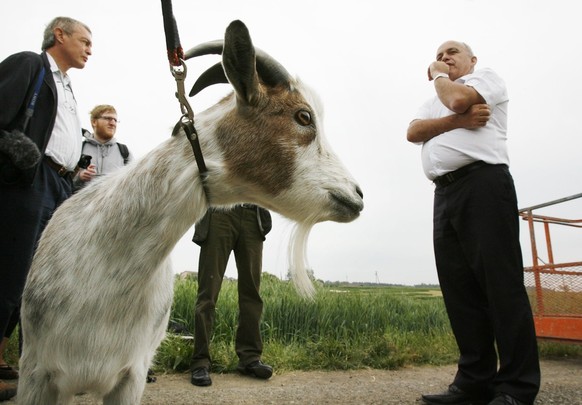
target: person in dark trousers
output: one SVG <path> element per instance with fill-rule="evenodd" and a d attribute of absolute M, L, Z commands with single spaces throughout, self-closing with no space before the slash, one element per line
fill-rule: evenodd
<path fill-rule="evenodd" d="M 54 211 L 72 192 L 72 177 L 81 153 L 81 126 L 70 78 L 67 73 L 70 68 L 83 69 L 91 55 L 92 45 L 92 33 L 85 24 L 68 17 L 56 17 L 45 28 L 41 54 L 30 52 L 22 52 L 11 55 L 0 63 L 0 309 L 0 333 L 5 337 L 9 337 L 16 324 L 11 321 L 14 311 L 19 311 L 21 296 L 37 242 L 43 229 Z"/>
<path fill-rule="evenodd" d="M 429 65 L 428 76 L 433 82 L 436 95 L 422 106 L 408 127 L 407 140 L 422 145 L 422 163 L 425 174 L 435 184 L 434 201 L 433 238 L 436 266 L 446 308 L 460 352 L 456 376 L 447 390 L 440 394 L 423 394 L 422 398 L 426 404 L 533 404 L 540 387 L 540 367 L 532 312 L 523 280 L 522 254 L 519 239 L 519 220 L 515 187 L 508 167 L 507 128 L 508 94 L 503 80 L 490 68 L 475 70 L 477 59 L 468 45 L 455 41 L 447 41 L 438 48 L 436 60 Z"/>
<path fill-rule="evenodd" d="M 271 378 L 273 371 L 272 367 L 261 362 L 263 346 L 260 330 L 260 321 L 264 304 L 259 294 L 262 269 L 262 259 L 263 241 L 273 225 L 269 211 L 253 204 L 241 204 L 229 210 L 210 209 L 196 225 L 193 241 L 201 246 L 198 273 L 198 291 L 195 312 L 194 350 L 191 365 L 192 374 L 191 383 L 197 386 L 210 386 L 212 382 L 209 374 L 211 362 L 209 346 L 214 320 L 216 304 L 231 251 L 234 252 L 238 274 L 239 317 L 235 343 L 235 349 L 239 359 L 237 370 L 243 374 L 263 379 Z"/>

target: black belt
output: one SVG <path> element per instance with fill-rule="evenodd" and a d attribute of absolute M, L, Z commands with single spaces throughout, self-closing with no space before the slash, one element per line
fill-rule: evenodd
<path fill-rule="evenodd" d="M 59 176 L 63 177 L 67 177 L 71 176 L 76 172 L 68 170 L 66 167 L 61 165 L 57 163 L 50 157 L 46 155 L 45 154 L 44 159 L 48 166 L 55 170 Z"/>
<path fill-rule="evenodd" d="M 482 161 L 477 161 L 462 167 L 456 170 L 445 174 L 434 179 L 433 182 L 439 187 L 445 187 L 451 184 L 470 173 L 483 167 L 489 165 Z"/>

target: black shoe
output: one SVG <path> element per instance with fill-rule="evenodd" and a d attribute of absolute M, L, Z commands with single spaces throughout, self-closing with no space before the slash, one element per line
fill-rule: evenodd
<path fill-rule="evenodd" d="M 516 399 L 507 394 L 504 394 L 500 393 L 487 405 L 527 405 L 526 403 Z"/>
<path fill-rule="evenodd" d="M 422 399 L 426 404 L 433 405 L 445 404 L 456 405 L 488 405 L 489 399 L 466 393 L 452 383 L 448 389 L 448 390 L 440 394 L 432 394 L 422 395 Z"/>
<path fill-rule="evenodd" d="M 148 369 L 147 375 L 146 378 L 146 383 L 153 383 L 157 381 L 157 377 L 156 379 L 155 374 L 152 369 Z"/>
<path fill-rule="evenodd" d="M 1 381 L 0 382 L 0 401 L 3 401 L 8 400 L 15 396 L 17 392 L 17 388 L 16 385 L 12 384 L 8 384 Z"/>
<path fill-rule="evenodd" d="M 201 367 L 194 369 L 192 372 L 191 379 L 191 383 L 196 386 L 209 386 L 213 383 L 210 377 L 208 369 L 205 367 Z"/>
<path fill-rule="evenodd" d="M 237 370 L 244 375 L 248 375 L 253 376 L 257 378 L 264 379 L 268 379 L 272 376 L 273 372 L 273 368 L 270 366 L 263 363 L 259 360 L 257 360 L 245 366 L 240 364 L 237 366 Z"/>

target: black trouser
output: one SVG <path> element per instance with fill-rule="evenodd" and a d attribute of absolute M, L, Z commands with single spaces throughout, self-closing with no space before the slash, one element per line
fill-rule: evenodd
<path fill-rule="evenodd" d="M 506 165 L 487 165 L 444 187 L 436 187 L 434 205 L 434 249 L 439 280 L 450 321 L 460 352 L 458 368 L 454 383 L 465 391 L 506 393 L 527 403 L 533 403 L 540 386 L 540 373 L 536 337 L 531 309 L 523 281 L 523 267 L 519 236 L 519 220 L 516 195 L 512 177 Z"/>
<path fill-rule="evenodd" d="M 14 311 L 18 311 L 25 282 L 36 246 L 42 232 L 56 208 L 67 198 L 71 195 L 71 179 L 61 177 L 42 160 L 32 186 L 23 188 L 11 189 L 0 188 L 0 333 L 8 338 L 14 328 Z"/>
<path fill-rule="evenodd" d="M 230 253 L 234 251 L 238 275 L 238 294 L 239 316 L 235 344 L 236 353 L 242 366 L 260 359 L 263 348 L 260 330 L 260 323 L 263 307 L 263 303 L 259 293 L 262 265 L 262 251 L 264 238 L 258 227 L 256 207 L 250 209 L 238 206 L 230 211 L 215 211 L 211 213 L 209 230 L 207 238 L 201 245 L 198 274 L 198 293 L 195 311 L 195 340 L 191 368 L 210 367 L 211 359 L 209 349 L 209 344 L 214 323 L 216 302 L 219 294 Z"/>

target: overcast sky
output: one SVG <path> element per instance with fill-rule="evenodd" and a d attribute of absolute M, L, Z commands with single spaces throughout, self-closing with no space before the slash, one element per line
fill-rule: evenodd
<path fill-rule="evenodd" d="M 211 1 L 173 0 L 173 6 L 184 50 L 204 41 L 222 38 L 228 22 L 240 18 L 248 27 L 255 45 L 272 55 L 294 75 L 299 76 L 319 93 L 325 105 L 325 132 L 330 144 L 359 182 L 364 193 L 365 208 L 360 218 L 349 224 L 325 223 L 314 226 L 308 245 L 308 261 L 318 279 L 412 284 L 437 282 L 432 249 L 432 214 L 433 186 L 423 175 L 420 159 L 420 147 L 405 141 L 406 128 L 417 109 L 435 91 L 425 75 L 439 45 L 450 38 L 470 43 L 478 59 L 477 67 L 492 67 L 506 80 L 510 99 L 508 141 L 512 172 L 516 183 L 520 208 L 581 193 L 582 111 L 580 72 L 582 64 L 582 31 L 577 1 L 483 0 L 332 1 L 215 0 Z M 137 2 L 60 0 L 2 1 L 0 60 L 20 50 L 40 51 L 43 29 L 54 16 L 66 15 L 87 23 L 93 32 L 93 54 L 84 70 L 69 70 L 84 127 L 90 128 L 88 112 L 97 104 L 114 104 L 120 116 L 117 137 L 139 158 L 170 136 L 170 129 L 180 117 L 174 82 L 167 62 L 160 0 L 144 0 Z M 264 271 L 283 277 L 287 274 L 287 246 L 292 224 L 275 214 L 274 228 L 264 246 Z M 556 261 L 581 261 L 580 232 L 567 231 L 563 236 L 557 231 L 554 242 Z M 172 255 L 175 271 L 196 270 L 199 250 L 191 241 L 193 229 L 184 236 Z M 203 111 L 230 91 L 228 84 L 206 89 L 191 102 L 195 113 Z M 198 74 L 219 60 L 217 55 L 188 60 L 188 90 Z M 540 213 L 581 218 L 582 201 L 578 200 Z M 522 226 L 522 246 L 526 263 L 531 263 L 528 229 Z M 232 257 L 227 276 L 237 276 Z"/>

